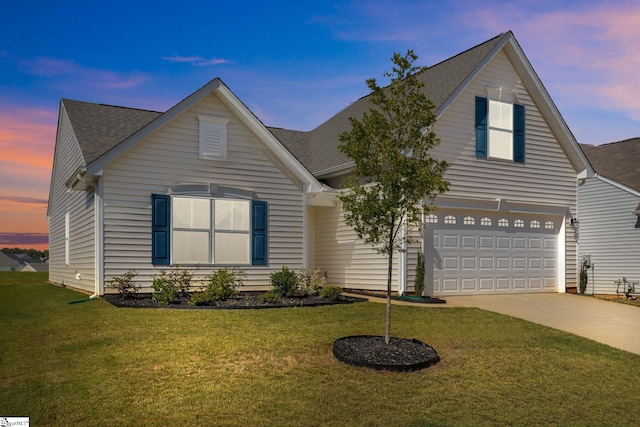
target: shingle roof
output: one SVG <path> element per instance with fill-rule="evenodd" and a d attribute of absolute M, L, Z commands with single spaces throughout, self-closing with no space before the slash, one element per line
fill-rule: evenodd
<path fill-rule="evenodd" d="M 121 107 L 63 99 L 62 102 L 79 143 L 86 164 L 89 164 L 101 156 L 137 131 L 145 126 L 162 114 L 159 112 Z"/>
<path fill-rule="evenodd" d="M 633 138 L 625 140 L 596 146 L 584 144 L 579 144 L 597 174 L 622 184 L 636 191 L 640 191 L 640 138 Z"/>
<path fill-rule="evenodd" d="M 11 257 L 6 254 L 2 252 L 0 252 L 0 266 L 18 266 L 21 264 L 20 263 Z"/>
<path fill-rule="evenodd" d="M 349 117 L 360 117 L 372 107 L 369 94 L 353 103 L 310 132 L 291 131 L 279 129 L 270 129 L 301 162 L 315 175 L 321 174 L 326 171 L 341 165 L 349 164 L 351 160 L 336 148 L 339 144 L 338 136 L 343 132 L 351 128 Z M 463 83 L 468 76 L 476 69 L 494 48 L 508 33 L 503 33 L 487 41 L 455 56 L 428 68 L 418 76 L 419 80 L 425 83 L 425 90 L 427 97 L 433 101 L 437 110 L 446 102 Z"/>
<path fill-rule="evenodd" d="M 79 143 L 87 166 L 94 161 L 163 114 L 159 112 L 135 109 L 63 99 L 63 104 Z M 308 132 L 268 127 L 269 131 L 315 176 L 321 175 L 329 170 L 350 164 L 351 160 L 338 150 L 338 135 L 351 128 L 349 117 L 360 117 L 372 107 L 368 95 L 353 103 L 314 129 Z M 418 79 L 425 83 L 426 96 L 433 101 L 437 110 L 447 101 L 503 38 L 510 33 L 503 33 L 487 41 L 427 69 L 419 75 Z"/>

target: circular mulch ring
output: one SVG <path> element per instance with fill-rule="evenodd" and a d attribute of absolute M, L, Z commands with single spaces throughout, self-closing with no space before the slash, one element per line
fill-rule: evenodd
<path fill-rule="evenodd" d="M 389 345 L 385 345 L 384 336 L 362 335 L 342 337 L 333 342 L 333 354 L 339 360 L 345 363 L 360 367 L 365 367 L 379 370 L 402 371 L 414 371 L 426 368 L 440 361 L 438 354 L 434 348 L 416 339 L 406 339 L 391 337 Z"/>

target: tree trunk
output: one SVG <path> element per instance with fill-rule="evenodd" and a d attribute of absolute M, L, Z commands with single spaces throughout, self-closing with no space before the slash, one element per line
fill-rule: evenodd
<path fill-rule="evenodd" d="M 391 313 L 391 291 L 392 273 L 393 251 L 393 245 L 390 245 L 391 248 L 389 253 L 388 260 L 388 272 L 387 289 L 386 312 L 385 335 L 385 345 L 389 345 L 390 341 L 390 335 Z M 390 236 L 393 237 L 393 231 Z"/>

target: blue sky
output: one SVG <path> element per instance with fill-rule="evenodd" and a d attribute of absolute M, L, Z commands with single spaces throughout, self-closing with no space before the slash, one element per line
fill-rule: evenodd
<path fill-rule="evenodd" d="M 214 1 L 171 2 L 163 1 L 24 1 L 0 2 L 0 246 L 20 246 L 18 241 L 25 233 L 35 233 L 34 240 L 22 240 L 34 246 L 47 231 L 45 214 L 60 97 L 162 111 L 166 110 L 215 77 L 221 77 L 236 95 L 267 125 L 303 130 L 310 130 L 367 92 L 364 81 L 370 77 L 380 78 L 389 67 L 392 53 L 414 49 L 421 65 L 432 65 L 511 29 L 579 142 L 597 144 L 640 136 L 640 72 L 640 51 L 640 5 L 633 1 L 614 2 L 539 0 L 514 2 L 490 1 L 327 1 L 323 2 L 243 1 L 228 2 Z"/>

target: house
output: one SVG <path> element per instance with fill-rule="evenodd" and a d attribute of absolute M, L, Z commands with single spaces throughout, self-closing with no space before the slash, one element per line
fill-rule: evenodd
<path fill-rule="evenodd" d="M 578 199 L 579 239 L 580 243 L 579 260 L 589 259 L 592 268 L 588 270 L 587 293 L 615 294 L 617 289 L 616 281 L 624 277 L 633 282 L 640 282 L 640 137 L 596 146 L 582 144 L 581 146 L 595 172 L 593 177 L 581 180 L 578 187 Z"/>
<path fill-rule="evenodd" d="M 245 290 L 268 289 L 269 274 L 285 265 L 295 270 L 305 267 L 320 269 L 330 282 L 349 288 L 386 289 L 387 260 L 361 241 L 345 223 L 336 196 L 353 163 L 338 150 L 338 135 L 351 127 L 347 118 L 359 116 L 371 106 L 368 97 L 361 98 L 316 128 L 307 132 L 265 127 L 220 79 L 215 79 L 164 113 L 67 100 L 61 100 L 48 210 L 50 229 L 50 281 L 104 294 L 105 281 L 130 269 L 138 271 L 137 280 L 148 289 L 153 275 L 172 266 L 198 267 L 198 279 L 220 266 L 240 266 L 246 273 Z M 426 82 L 426 94 L 436 104 L 438 120 L 434 128 L 442 143 L 432 153 L 450 164 L 445 176 L 451 183 L 450 191 L 436 200 L 437 210 L 425 219 L 424 230 L 407 230 L 417 239 L 394 259 L 394 286 L 399 293 L 411 292 L 418 250 L 423 250 L 427 258 L 426 294 L 440 296 L 466 294 L 518 292 L 562 292 L 576 286 L 577 266 L 576 232 L 571 225 L 576 214 L 578 177 L 592 175 L 588 162 L 511 32 L 504 33 L 428 69 L 419 76 Z"/>
<path fill-rule="evenodd" d="M 19 271 L 20 269 L 20 263 L 11 257 L 7 254 L 0 252 L 0 271 Z"/>
<path fill-rule="evenodd" d="M 0 251 L 0 271 L 9 271 L 32 272 L 44 272 L 48 271 L 48 264 L 40 260 L 36 260 L 27 254 L 23 253 L 17 254 L 5 254 Z"/>

